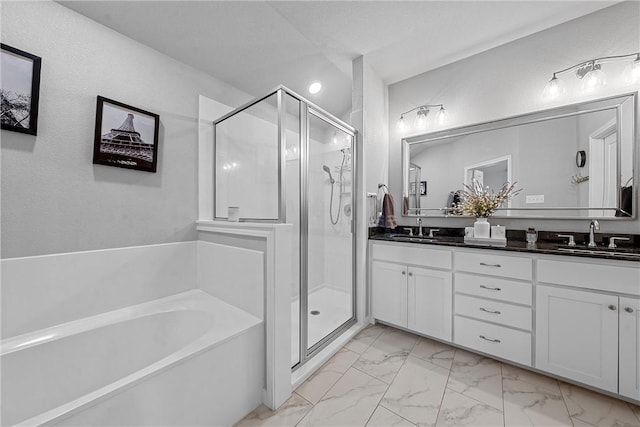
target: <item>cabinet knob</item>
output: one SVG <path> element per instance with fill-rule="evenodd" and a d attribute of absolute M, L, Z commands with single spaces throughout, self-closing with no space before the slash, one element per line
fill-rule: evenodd
<path fill-rule="evenodd" d="M 402 275 L 406 275 L 406 271 L 402 271 Z"/>
<path fill-rule="evenodd" d="M 628 313 L 633 313 L 634 311 L 634 309 L 630 307 L 625 307 L 625 311 Z"/>
<path fill-rule="evenodd" d="M 414 273 L 410 272 L 408 274 L 410 277 L 414 275 L 412 274 Z"/>
<path fill-rule="evenodd" d="M 609 305 L 608 308 L 613 311 L 616 311 L 617 309 L 617 307 L 616 306 L 612 304 L 613 305 Z"/>

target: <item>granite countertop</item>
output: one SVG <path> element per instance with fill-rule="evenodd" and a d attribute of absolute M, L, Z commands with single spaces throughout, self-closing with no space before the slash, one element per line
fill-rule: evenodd
<path fill-rule="evenodd" d="M 464 243 L 464 229 L 440 228 L 435 234 L 436 238 L 417 237 L 414 229 L 414 236 L 409 236 L 402 226 L 395 230 L 379 228 L 370 228 L 369 240 L 401 242 L 430 245 L 475 248 L 479 248 L 491 250 L 547 254 L 604 259 L 611 259 L 640 262 L 640 235 L 611 234 L 597 233 L 596 238 L 597 248 L 587 248 L 588 233 L 581 233 L 540 231 L 537 243 L 529 245 L 525 240 L 525 230 L 507 230 L 507 246 L 489 246 Z M 607 249 L 608 240 L 612 236 L 629 238 L 629 240 L 616 242 L 618 247 L 614 249 Z M 576 246 L 572 247 L 567 246 L 567 239 L 557 238 L 557 234 L 571 234 L 575 236 Z M 425 236 L 429 235 L 429 228 L 424 226 L 423 231 Z"/>

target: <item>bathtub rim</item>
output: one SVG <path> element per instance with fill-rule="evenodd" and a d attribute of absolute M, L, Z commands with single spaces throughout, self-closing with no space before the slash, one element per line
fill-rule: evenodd
<path fill-rule="evenodd" d="M 205 295 L 219 301 L 225 302 L 201 290 L 195 289 L 129 306 L 90 316 L 5 338 L 0 341 L 0 356 L 23 350 L 32 347 L 117 323 L 127 320 L 131 320 L 152 315 L 185 309 L 197 311 L 207 311 L 206 308 L 194 301 L 198 295 Z M 225 303 L 234 308 L 240 310 L 235 306 Z M 176 304 L 183 303 L 181 306 Z"/>
<path fill-rule="evenodd" d="M 243 317 L 243 325 L 236 331 L 221 338 L 217 337 L 217 331 L 211 329 L 184 347 L 130 374 L 70 401 L 29 418 L 18 421 L 14 426 L 37 426 L 57 423 L 85 409 L 96 405 L 123 391 L 133 387 L 145 380 L 159 374 L 173 367 L 186 362 L 225 343 L 249 333 L 255 328 L 260 328 L 264 327 L 264 321 L 201 290 L 195 289 L 159 299 L 97 315 L 89 318 L 99 317 L 98 321 L 113 320 L 115 313 L 123 314 L 128 313 L 137 307 L 144 306 L 148 311 L 138 310 L 137 316 L 126 318 L 128 320 L 169 311 L 177 311 L 175 304 L 173 310 L 149 310 L 149 306 L 157 305 L 161 307 L 176 302 L 191 302 L 198 306 L 197 296 L 205 296 L 205 303 L 229 306 L 229 310 Z M 44 329 L 61 328 L 71 325 L 82 332 L 98 328 L 96 323 L 81 328 L 75 324 L 84 321 L 88 323 L 85 318 Z M 66 333 L 56 337 L 28 344 L 8 352 L 3 351 L 2 355 L 17 351 L 58 339 L 73 335 L 73 333 Z M 27 335 L 33 335 L 39 330 L 9 338 L 13 339 Z M 118 322 L 102 323 L 102 327 Z M 194 308 L 181 306 L 187 309 Z"/>

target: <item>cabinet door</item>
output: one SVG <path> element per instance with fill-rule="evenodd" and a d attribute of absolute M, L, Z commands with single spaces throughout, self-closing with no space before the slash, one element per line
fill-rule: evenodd
<path fill-rule="evenodd" d="M 536 289 L 536 368 L 609 391 L 617 392 L 618 374 L 618 297 L 591 292 L 538 285 Z"/>
<path fill-rule="evenodd" d="M 620 298 L 619 316 L 620 334 L 619 360 L 620 364 L 619 369 L 619 393 L 624 396 L 640 401 L 640 299 Z"/>
<path fill-rule="evenodd" d="M 408 267 L 408 328 L 423 334 L 448 341 L 452 340 L 452 273 L 414 267 Z"/>
<path fill-rule="evenodd" d="M 373 317 L 384 322 L 407 328 L 407 279 L 406 281 L 407 268 L 405 265 L 376 261 L 372 261 L 372 275 L 371 279 L 372 287 L 372 313 Z"/>

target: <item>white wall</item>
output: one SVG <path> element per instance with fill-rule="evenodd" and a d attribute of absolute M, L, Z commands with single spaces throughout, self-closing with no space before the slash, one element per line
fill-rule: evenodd
<path fill-rule="evenodd" d="M 626 93 L 639 88 L 623 84 L 616 76 L 625 65 L 608 64 L 604 66 L 609 75 L 608 85 L 601 92 L 590 95 L 575 95 L 572 91 L 577 85 L 577 79 L 567 74 L 568 92 L 565 98 L 553 104 L 545 103 L 541 97 L 541 91 L 553 72 L 592 58 L 640 51 L 640 2 L 624 2 L 591 14 L 414 77 L 389 86 L 389 172 L 391 189 L 396 201 L 396 212 L 399 212 L 402 190 L 401 152 L 400 135 L 395 125 L 401 113 L 424 103 L 443 103 L 450 114 L 446 127 L 450 128 L 498 119 L 585 100 Z M 553 230 L 586 231 L 586 222 L 567 220 L 502 220 L 509 228 L 522 229 L 533 226 L 542 229 Z M 636 233 L 640 231 L 640 219 L 620 221 L 604 221 L 601 229 L 606 232 Z M 471 220 L 461 219 L 427 218 L 425 225 L 462 227 L 470 224 Z M 415 220 L 401 217 L 401 224 L 413 224 Z"/>
<path fill-rule="evenodd" d="M 54 2 L 3 2 L 1 6 L 1 36 L 4 43 L 42 57 L 38 137 L 2 130 L 2 257 L 14 257 L 192 240 L 197 239 L 194 222 L 197 217 L 197 181 L 198 95 L 202 94 L 228 105 L 239 105 L 251 98 L 236 89 L 94 22 Z M 92 164 L 96 95 L 101 95 L 160 115 L 158 173 L 151 173 Z"/>

